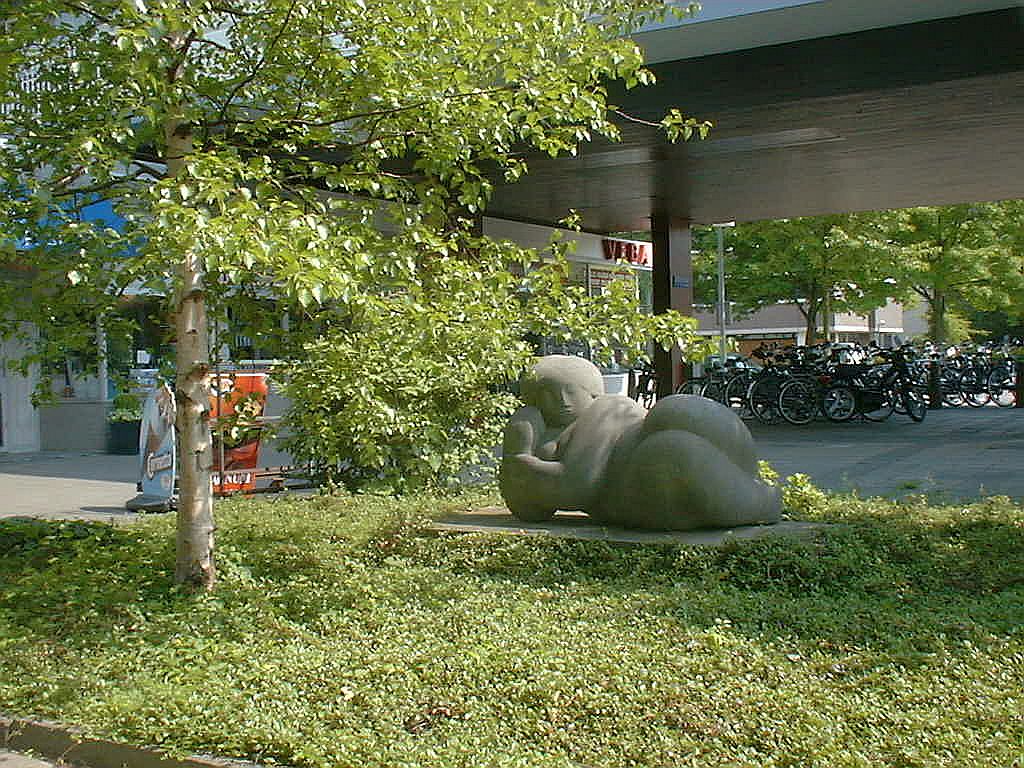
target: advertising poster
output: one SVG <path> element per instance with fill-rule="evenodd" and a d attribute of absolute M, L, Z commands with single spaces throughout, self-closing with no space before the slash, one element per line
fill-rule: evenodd
<path fill-rule="evenodd" d="M 591 266 L 589 270 L 589 294 L 592 296 L 599 296 L 603 295 L 612 283 L 618 281 L 627 281 L 636 284 L 636 278 L 632 273 L 626 272 L 620 269 L 610 269 L 599 267 Z"/>
<path fill-rule="evenodd" d="M 154 386 L 143 405 L 139 447 L 142 496 L 148 505 L 169 504 L 174 492 L 176 465 L 175 404 L 173 392 L 167 383 Z"/>
<path fill-rule="evenodd" d="M 213 490 L 217 494 L 254 490 L 259 459 L 260 439 L 262 430 L 261 423 L 268 392 L 267 373 L 246 371 L 214 374 L 211 384 L 211 425 L 213 433 Z"/>

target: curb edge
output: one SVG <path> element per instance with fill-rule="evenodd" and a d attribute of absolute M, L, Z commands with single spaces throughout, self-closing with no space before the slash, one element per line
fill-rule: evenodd
<path fill-rule="evenodd" d="M 23 752 L 30 752 L 55 760 L 97 768 L 261 768 L 256 763 L 204 755 L 191 755 L 184 758 L 173 758 L 153 748 L 131 746 L 104 739 L 87 737 L 77 728 L 50 721 L 15 718 L 0 712 L 0 748 Z"/>

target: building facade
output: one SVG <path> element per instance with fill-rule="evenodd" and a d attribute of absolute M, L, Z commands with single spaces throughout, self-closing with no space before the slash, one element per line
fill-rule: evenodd
<path fill-rule="evenodd" d="M 740 318 L 730 318 L 726 325 L 726 335 L 735 345 L 738 352 L 749 356 L 752 351 L 763 344 L 776 343 L 787 345 L 803 345 L 807 343 L 806 319 L 794 304 L 776 304 Z M 907 339 L 903 324 L 903 306 L 891 300 L 887 305 L 864 315 L 849 313 L 834 313 L 831 318 L 832 340 L 865 344 L 874 342 L 883 347 L 897 346 Z M 706 305 L 695 306 L 695 314 L 700 324 L 699 333 L 704 336 L 719 337 L 721 330 L 713 307 Z"/>

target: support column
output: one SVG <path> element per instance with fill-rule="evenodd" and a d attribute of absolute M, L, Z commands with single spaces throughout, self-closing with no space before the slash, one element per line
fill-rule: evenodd
<path fill-rule="evenodd" d="M 31 398 L 40 380 L 40 366 L 35 363 L 30 365 L 26 376 L 22 375 L 8 365 L 9 361 L 16 360 L 34 352 L 33 344 L 39 332 L 29 324 L 20 324 L 18 334 L 6 340 L 0 339 L 0 392 L 2 415 L 0 419 L 0 452 L 29 452 L 41 450 L 41 427 L 39 409 L 32 405 Z"/>
<path fill-rule="evenodd" d="M 653 307 L 655 315 L 673 309 L 687 315 L 693 315 L 693 282 L 691 248 L 692 241 L 689 222 L 662 214 L 655 214 L 651 217 L 653 249 Z M 677 348 L 667 352 L 656 346 L 654 360 L 658 381 L 658 397 L 670 395 L 681 382 L 681 351 Z"/>

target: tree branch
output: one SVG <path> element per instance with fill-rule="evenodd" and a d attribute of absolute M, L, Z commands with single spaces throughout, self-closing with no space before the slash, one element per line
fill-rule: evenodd
<path fill-rule="evenodd" d="M 974 279 L 957 281 L 952 281 L 947 285 L 951 288 L 955 288 L 961 286 L 991 283 L 995 282 L 993 278 L 978 278 Z"/>
<path fill-rule="evenodd" d="M 192 29 L 184 39 L 180 46 L 176 59 L 167 69 L 168 82 L 173 83 L 177 81 L 180 76 L 182 67 L 187 57 L 188 51 L 199 35 L 196 30 Z"/>
<path fill-rule="evenodd" d="M 384 117 L 422 108 L 431 102 L 425 99 L 414 103 L 391 108 L 355 113 L 324 120 L 306 120 L 295 118 L 281 119 L 280 124 L 300 126 L 307 128 L 326 128 L 354 120 L 376 117 Z M 446 102 L 454 101 L 521 89 L 524 84 L 519 84 L 471 91 L 454 94 L 444 98 Z M 235 125 L 252 125 L 261 122 L 256 118 L 228 118 L 224 107 L 215 121 L 203 121 L 202 126 L 207 129 Z M 259 109 L 259 105 L 251 105 L 255 109 Z"/>
<path fill-rule="evenodd" d="M 89 16 L 98 21 L 104 24 L 113 25 L 113 19 L 102 15 L 85 6 L 71 0 L 64 0 L 64 5 L 76 12 L 82 14 Z"/>
<path fill-rule="evenodd" d="M 211 5 L 210 9 L 215 12 L 220 13 L 239 18 L 254 18 L 260 16 L 260 13 L 242 11 L 237 9 L 219 5 Z"/>
<path fill-rule="evenodd" d="M 648 127 L 659 129 L 663 127 L 661 123 L 648 120 L 631 115 L 619 109 L 614 109 L 612 113 L 630 122 Z"/>
<path fill-rule="evenodd" d="M 305 88 L 305 85 L 312 72 L 313 68 L 318 64 L 323 55 L 326 29 L 323 19 L 321 17 L 319 43 L 317 55 L 311 60 L 302 75 L 298 84 L 297 90 L 300 94 Z M 301 99 L 297 99 L 295 111 L 293 119 L 298 119 L 302 109 L 303 104 Z"/>
<path fill-rule="evenodd" d="M 228 53 L 234 53 L 233 49 L 215 41 L 204 38 L 196 38 L 193 42 L 198 45 L 208 45 Z"/>
<path fill-rule="evenodd" d="M 429 100 L 424 99 L 411 104 L 390 108 L 350 114 L 323 121 L 293 120 L 289 122 L 306 127 L 328 127 L 345 122 L 373 117 L 383 117 L 421 108 L 429 104 Z M 488 89 L 478 89 L 471 91 L 453 94 L 444 98 L 446 102 L 489 95 L 494 93 L 514 91 L 522 88 L 522 84 L 516 85 L 500 86 Z"/>
<path fill-rule="evenodd" d="M 242 89 L 254 80 L 265 65 L 269 57 L 280 41 L 288 27 L 297 4 L 299 0 L 291 0 L 288 10 L 285 17 L 270 44 L 262 53 L 253 70 L 234 87 L 226 99 L 220 111 L 220 120 L 224 120 L 228 109 L 234 99 Z"/>
<path fill-rule="evenodd" d="M 79 194 L 93 194 L 112 189 L 121 184 L 133 181 L 141 178 L 146 171 L 140 170 L 134 174 L 127 176 L 108 179 L 107 181 L 84 187 L 79 187 L 53 193 L 54 197 L 64 198 Z"/>

